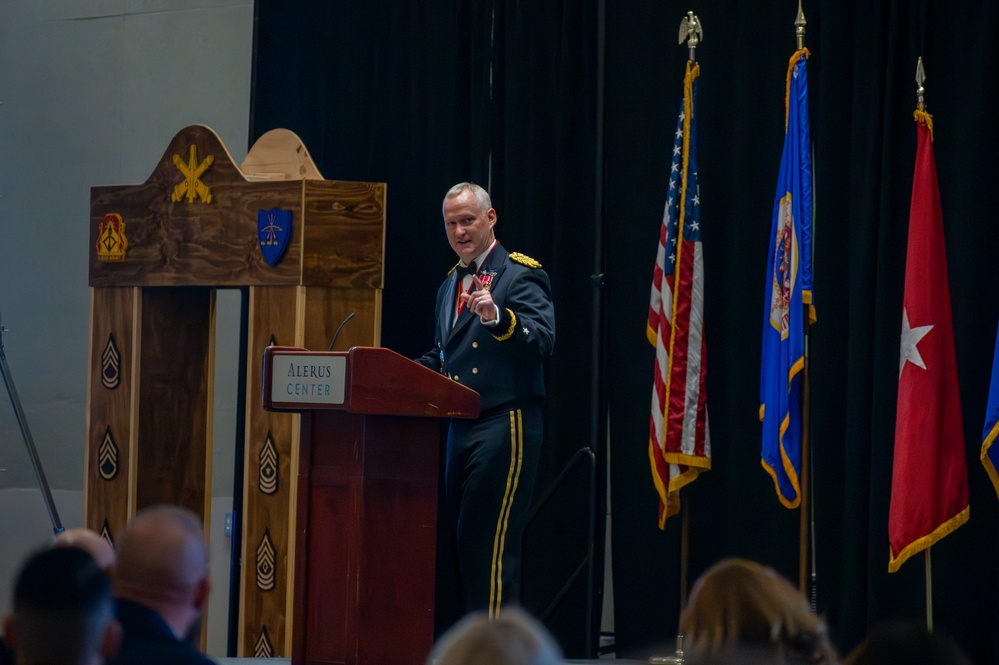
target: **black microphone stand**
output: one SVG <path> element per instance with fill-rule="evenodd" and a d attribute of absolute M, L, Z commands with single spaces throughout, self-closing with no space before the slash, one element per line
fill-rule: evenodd
<path fill-rule="evenodd" d="M 64 531 L 39 458 L 23 412 L 19 398 L 11 376 L 4 351 L 2 334 L 8 330 L 0 322 L 0 371 L 12 405 L 30 458 L 33 466 L 37 481 L 42 492 L 53 528 L 55 534 Z"/>

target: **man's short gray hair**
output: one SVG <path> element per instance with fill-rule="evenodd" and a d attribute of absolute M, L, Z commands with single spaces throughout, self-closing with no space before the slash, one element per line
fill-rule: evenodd
<path fill-rule="evenodd" d="M 462 182 L 451 187 L 446 194 L 444 198 L 445 203 L 449 199 L 457 197 L 466 191 L 471 191 L 476 200 L 480 213 L 484 213 L 492 207 L 490 195 L 483 187 L 471 182 Z"/>

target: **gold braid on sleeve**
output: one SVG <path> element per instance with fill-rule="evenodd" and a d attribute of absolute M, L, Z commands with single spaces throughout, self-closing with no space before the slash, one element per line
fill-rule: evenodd
<path fill-rule="evenodd" d="M 511 320 L 510 325 L 507 331 L 502 335 L 494 335 L 494 338 L 498 341 L 505 341 L 513 335 L 515 328 L 517 324 L 517 320 L 516 316 L 513 311 L 507 308 L 505 311 L 509 313 Z"/>

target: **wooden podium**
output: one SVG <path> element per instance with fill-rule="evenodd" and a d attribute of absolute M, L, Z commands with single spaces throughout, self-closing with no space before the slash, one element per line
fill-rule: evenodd
<path fill-rule="evenodd" d="M 296 506 L 292 659 L 295 665 L 343 664 L 348 665 L 421 665 L 433 644 L 439 418 L 473 418 L 479 416 L 479 394 L 386 348 L 355 347 L 346 352 L 313 352 L 297 348 L 273 346 L 265 348 L 263 364 L 263 407 L 270 411 L 294 411 L 302 413 Z"/>

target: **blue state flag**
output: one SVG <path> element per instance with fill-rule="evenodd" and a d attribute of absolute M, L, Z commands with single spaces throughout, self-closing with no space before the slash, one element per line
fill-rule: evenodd
<path fill-rule="evenodd" d="M 996 347 L 994 358 L 983 433 L 983 442 L 981 452 L 981 460 L 999 497 L 999 473 L 996 472 L 999 465 L 999 446 L 993 445 L 999 433 L 999 334 L 997 334 Z"/>
<path fill-rule="evenodd" d="M 761 464 L 773 478 L 778 498 L 785 507 L 794 508 L 800 505 L 800 489 L 805 338 L 805 306 L 808 306 L 809 318 L 813 322 L 811 257 L 812 233 L 812 178 L 807 95 L 807 49 L 800 49 L 790 60 L 787 78 L 787 109 L 785 138 L 774 203 L 767 268 L 760 390 L 760 418 L 763 424 Z"/>

